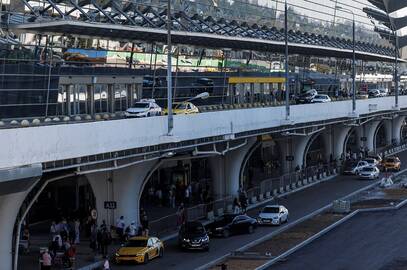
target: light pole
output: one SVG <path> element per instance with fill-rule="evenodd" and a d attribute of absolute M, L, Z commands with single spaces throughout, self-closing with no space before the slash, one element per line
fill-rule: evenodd
<path fill-rule="evenodd" d="M 187 102 L 198 99 L 207 99 L 209 97 L 209 93 L 207 92 L 203 92 L 199 94 L 194 97 L 188 99 L 183 102 Z"/>
<path fill-rule="evenodd" d="M 398 109 L 399 88 L 398 77 L 398 39 L 397 32 L 394 26 L 393 34 L 394 32 L 395 44 L 394 42 L 395 50 L 395 61 L 394 66 L 395 64 L 394 71 L 395 89 L 395 109 Z"/>
<path fill-rule="evenodd" d="M 285 14 L 284 18 L 285 40 L 285 92 L 286 120 L 290 120 L 290 114 L 289 85 L 289 80 L 288 61 L 288 17 L 287 13 L 288 9 L 287 4 L 287 0 L 285 0 Z"/>
<path fill-rule="evenodd" d="M 171 35 L 171 28 L 172 24 L 171 19 L 171 0 L 167 0 L 167 101 L 168 115 L 167 120 L 168 118 L 168 124 L 167 135 L 170 136 L 172 135 L 173 123 L 172 102 L 172 59 L 171 52 L 172 54 Z"/>
<path fill-rule="evenodd" d="M 341 10 L 351 12 L 353 17 L 352 22 L 352 70 L 352 115 L 355 115 L 356 113 L 356 86 L 355 82 L 356 76 L 356 68 L 355 61 L 356 63 L 355 48 L 355 17 L 354 12 L 350 9 L 344 8 L 340 6 L 335 6 L 336 8 Z"/>

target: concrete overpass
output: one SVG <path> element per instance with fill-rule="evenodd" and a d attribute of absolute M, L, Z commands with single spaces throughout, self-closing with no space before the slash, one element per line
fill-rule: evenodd
<path fill-rule="evenodd" d="M 13 229 L 16 222 L 20 224 L 29 205 L 22 210 L 21 205 L 26 205 L 27 198 L 32 201 L 33 192 L 37 194 L 48 181 L 61 178 L 64 174 L 75 175 L 86 175 L 96 195 L 97 209 L 103 209 L 103 202 L 107 200 L 109 186 L 104 185 L 107 179 L 115 183 L 114 196 L 118 203 L 118 211 L 131 220 L 139 220 L 139 200 L 145 184 L 151 172 L 156 169 L 158 164 L 173 156 L 209 156 L 212 169 L 214 190 L 218 197 L 236 195 L 240 184 L 242 168 L 250 156 L 252 147 L 260 141 L 259 135 L 268 135 L 282 137 L 281 143 L 291 143 L 292 147 L 283 147 L 283 156 L 292 156 L 292 161 L 287 161 L 282 165 L 287 169 L 305 164 L 305 157 L 311 143 L 321 135 L 328 155 L 339 158 L 344 151 L 349 133 L 354 129 L 358 138 L 358 144 L 363 145 L 373 152 L 376 148 L 375 142 L 379 127 L 384 126 L 386 130 L 386 144 L 398 143 L 407 110 L 407 96 L 399 96 L 399 107 L 395 107 L 394 97 L 357 100 L 356 113 L 352 114 L 352 101 L 340 101 L 328 103 L 299 105 L 291 106 L 291 115 L 289 120 L 285 120 L 285 107 L 266 107 L 207 112 L 193 115 L 174 115 L 174 128 L 172 136 L 166 136 L 167 118 L 163 116 L 139 119 L 126 119 L 83 123 L 61 124 L 33 127 L 4 129 L 0 130 L 0 171 L 9 176 L 0 182 L 1 191 L 6 185 L 10 188 L 0 196 L 0 236 L 3 240 L 0 244 L 0 256 L 6 269 L 12 269 L 12 257 Z M 101 211 L 101 220 L 107 217 Z"/>

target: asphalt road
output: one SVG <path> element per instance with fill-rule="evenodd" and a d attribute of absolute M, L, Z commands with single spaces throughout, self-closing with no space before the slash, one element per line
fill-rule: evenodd
<path fill-rule="evenodd" d="M 404 268 L 396 268 L 399 269 L 407 269 L 407 251 L 406 247 L 407 239 L 407 235 L 405 232 L 407 224 L 407 208 L 403 208 L 397 211 L 390 212 L 364 213 L 356 216 L 321 238 L 288 257 L 285 262 L 281 262 L 269 268 L 275 270 L 292 270 L 303 269 L 312 270 L 316 269 L 343 270 L 361 270 L 366 269 L 373 270 L 396 269 L 394 265 L 404 260 Z"/>
<path fill-rule="evenodd" d="M 161 269 L 178 269 L 183 270 L 194 269 L 231 252 L 277 229 L 277 227 L 259 227 L 254 234 L 233 236 L 227 239 L 220 239 L 212 238 L 210 244 L 210 252 L 190 251 L 185 252 L 178 250 L 176 240 L 172 240 L 165 243 L 165 253 L 163 258 L 155 259 L 151 261 L 146 265 L 115 265 L 113 269 L 150 269 L 154 270 Z M 353 176 L 339 176 L 334 179 L 308 188 L 293 194 L 284 199 L 279 199 L 278 203 L 285 205 L 289 210 L 290 214 L 290 223 L 330 203 L 334 200 L 345 196 L 359 189 L 374 182 L 359 180 Z M 407 152 L 399 154 L 401 160 L 407 161 Z M 259 209 L 249 212 L 252 216 L 256 215 Z M 310 269 L 312 268 L 295 267 L 289 269 Z M 312 269 L 331 269 L 330 267 L 324 268 L 317 267 Z M 407 162 L 403 162 L 402 169 L 406 167 Z M 368 268 L 358 268 L 361 269 L 370 269 Z M 278 269 L 287 269 L 283 267 Z M 335 254 L 339 257 L 339 253 Z"/>

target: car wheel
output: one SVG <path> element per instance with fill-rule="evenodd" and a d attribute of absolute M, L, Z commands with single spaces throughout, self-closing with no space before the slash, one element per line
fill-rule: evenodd
<path fill-rule="evenodd" d="M 251 234 L 254 232 L 254 228 L 251 224 L 248 228 L 248 233 Z"/>
<path fill-rule="evenodd" d="M 278 225 L 281 225 L 282 223 L 282 221 L 280 217 L 279 220 Z"/>
<path fill-rule="evenodd" d="M 148 254 L 145 254 L 144 258 L 144 262 L 142 263 L 147 264 L 149 260 L 149 258 Z"/>
<path fill-rule="evenodd" d="M 224 230 L 223 233 L 223 237 L 225 238 L 229 237 L 230 233 L 229 234 L 229 230 Z"/>
<path fill-rule="evenodd" d="M 147 112 L 147 117 L 150 117 L 151 115 L 150 111 L 148 114 Z"/>
<path fill-rule="evenodd" d="M 288 213 L 287 216 L 285 220 L 285 224 L 286 222 L 287 224 L 289 217 Z"/>
<path fill-rule="evenodd" d="M 204 250 L 204 251 L 209 252 L 210 249 L 209 244 Z"/>
<path fill-rule="evenodd" d="M 163 248 L 160 248 L 159 253 L 159 257 L 162 258 L 163 256 L 164 251 Z"/>

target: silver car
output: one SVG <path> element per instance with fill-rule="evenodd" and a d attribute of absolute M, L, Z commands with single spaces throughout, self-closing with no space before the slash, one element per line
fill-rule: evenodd
<path fill-rule="evenodd" d="M 369 166 L 361 169 L 358 174 L 360 179 L 375 179 L 379 178 L 380 170 L 375 166 Z"/>

